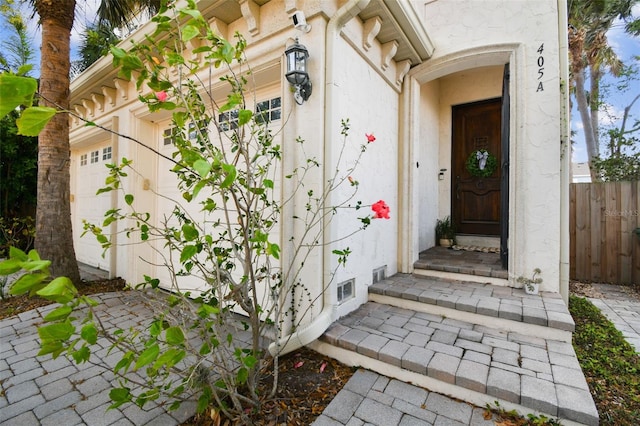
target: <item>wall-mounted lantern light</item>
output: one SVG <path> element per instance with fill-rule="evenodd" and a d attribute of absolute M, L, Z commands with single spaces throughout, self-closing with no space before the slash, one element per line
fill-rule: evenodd
<path fill-rule="evenodd" d="M 297 104 L 302 105 L 310 96 L 312 91 L 312 87 L 307 70 L 307 59 L 309 56 L 308 51 L 304 45 L 299 44 L 297 38 L 295 43 L 286 49 L 285 52 L 287 67 L 287 71 L 285 75 L 289 83 L 294 86 L 296 90 L 294 96 Z"/>

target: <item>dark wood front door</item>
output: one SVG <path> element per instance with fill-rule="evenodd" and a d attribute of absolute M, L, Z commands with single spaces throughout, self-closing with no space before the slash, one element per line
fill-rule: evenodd
<path fill-rule="evenodd" d="M 455 106 L 452 111 L 452 187 L 452 217 L 458 233 L 496 236 L 500 235 L 501 209 L 501 98 L 491 100 Z M 492 159 L 488 159 L 483 165 L 477 157 L 477 151 L 486 151 Z M 489 176 L 477 176 L 487 174 L 490 170 L 494 170 Z M 475 163 L 469 168 L 469 162 Z"/>

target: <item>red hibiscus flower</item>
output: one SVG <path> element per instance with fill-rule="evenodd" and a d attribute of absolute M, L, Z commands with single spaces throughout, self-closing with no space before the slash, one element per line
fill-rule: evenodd
<path fill-rule="evenodd" d="M 366 138 L 368 143 L 374 142 L 376 139 L 374 135 L 373 134 L 369 134 L 365 133 Z"/>
<path fill-rule="evenodd" d="M 377 201 L 379 202 L 374 203 L 371 207 L 375 214 L 374 213 L 374 218 L 379 219 L 383 218 L 384 219 L 390 219 L 389 213 L 390 211 L 389 206 L 382 200 Z"/>
<path fill-rule="evenodd" d="M 156 92 L 156 98 L 161 102 L 163 102 L 167 100 L 168 96 L 166 92 L 164 91 L 159 91 L 161 92 Z"/>

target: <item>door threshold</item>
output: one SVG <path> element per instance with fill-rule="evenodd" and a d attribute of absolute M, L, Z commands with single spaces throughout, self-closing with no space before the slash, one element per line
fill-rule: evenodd
<path fill-rule="evenodd" d="M 464 246 L 473 246 L 493 248 L 500 248 L 500 236 L 471 235 L 473 234 L 456 234 L 455 240 L 457 245 Z"/>

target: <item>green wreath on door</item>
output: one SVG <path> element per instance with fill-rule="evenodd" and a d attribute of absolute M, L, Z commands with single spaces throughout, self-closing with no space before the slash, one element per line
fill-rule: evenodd
<path fill-rule="evenodd" d="M 495 156 L 484 149 L 478 150 L 472 152 L 467 159 L 466 164 L 466 169 L 472 176 L 479 177 L 489 177 L 493 175 L 497 168 L 497 160 Z"/>

